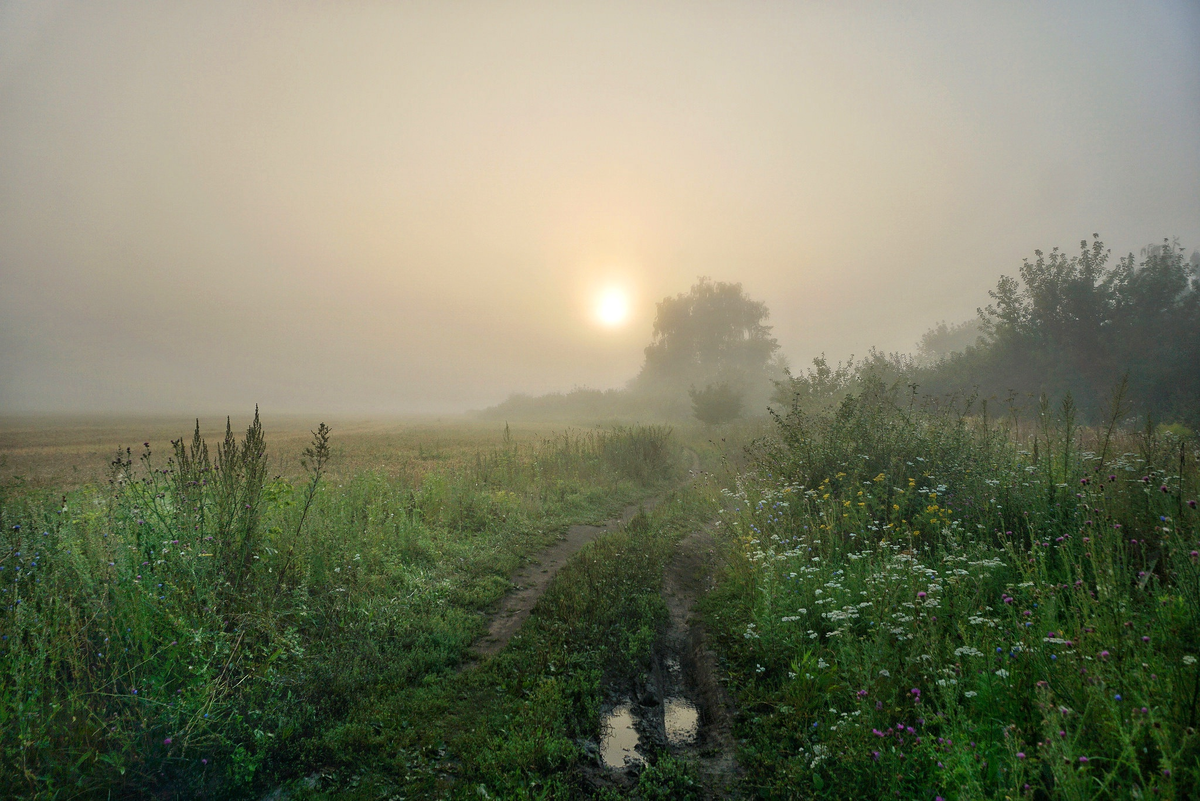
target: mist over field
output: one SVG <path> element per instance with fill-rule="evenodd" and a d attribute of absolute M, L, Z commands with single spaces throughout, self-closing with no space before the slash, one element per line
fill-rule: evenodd
<path fill-rule="evenodd" d="M 1096 231 L 1116 258 L 1175 237 L 1186 259 L 1200 243 L 1200 13 L 1195 3 L 925 4 L 508 4 L 466 8 L 436 4 L 14 3 L 0 7 L 0 403 L 5 412 L 246 413 L 256 402 L 269 411 L 333 414 L 446 413 L 493 406 L 511 395 L 625 387 L 645 366 L 658 301 L 688 292 L 700 276 L 742 286 L 748 298 L 766 304 L 778 354 L 796 368 L 825 352 L 832 363 L 869 350 L 912 352 L 932 326 L 972 320 L 1001 275 L 1016 275 L 1023 259 L 1059 245 L 1070 255 Z"/>

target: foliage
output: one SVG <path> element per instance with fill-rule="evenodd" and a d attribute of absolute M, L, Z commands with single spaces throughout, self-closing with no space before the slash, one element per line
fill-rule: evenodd
<path fill-rule="evenodd" d="M 779 346 L 765 321 L 769 313 L 764 303 L 751 300 L 740 285 L 701 278 L 688 292 L 659 302 L 651 342 L 645 349 L 646 360 L 638 381 L 646 384 L 665 383 L 685 386 L 720 380 L 745 380 L 762 375 Z"/>
<path fill-rule="evenodd" d="M 708 425 L 715 425 L 732 421 L 741 416 L 743 405 L 743 394 L 725 382 L 710 384 L 701 390 L 690 389 L 689 393 L 693 406 L 693 416 L 698 420 Z"/>
<path fill-rule="evenodd" d="M 752 300 L 739 285 L 702 278 L 687 292 L 658 302 L 652 340 L 645 349 L 645 363 L 626 390 L 600 390 L 577 388 L 568 393 L 552 393 L 537 397 L 515 395 L 480 414 L 486 419 L 551 420 L 592 423 L 637 420 L 685 421 L 693 417 L 694 405 L 689 399 L 689 388 L 700 387 L 729 402 L 735 393 L 742 397 L 742 406 L 762 415 L 770 399 L 774 379 L 782 377 L 786 363 L 778 354 L 779 346 L 766 322 L 769 313 L 764 302 Z"/>
<path fill-rule="evenodd" d="M 1098 413 L 1107 389 L 1128 373 L 1131 402 L 1141 415 L 1195 419 L 1200 401 L 1200 256 L 1187 259 L 1183 248 L 1169 241 L 1143 250 L 1140 263 L 1132 253 L 1109 267 L 1109 253 L 1097 236 L 1090 244 L 1082 241 L 1079 255 L 1069 257 L 1056 249 L 1047 254 L 1037 250 L 1033 261 L 1026 260 L 1020 270 L 1020 279 L 1004 276 L 990 294 L 994 303 L 979 311 L 987 344 L 942 363 L 923 379 L 929 391 L 940 391 L 976 383 L 985 396 L 1045 392 L 1060 397 L 1069 391 L 1086 414 Z"/>
<path fill-rule="evenodd" d="M 979 310 L 980 319 L 949 327 L 943 323 L 924 334 L 916 356 L 873 351 L 864 359 L 830 367 L 823 357 L 814 360 L 812 368 L 778 382 L 774 401 L 786 408 L 795 400 L 813 411 L 829 407 L 856 390 L 868 374 L 897 386 L 910 387 L 915 395 L 942 400 L 976 397 L 1009 407 L 1011 413 L 1035 412 L 1039 396 L 1044 393 L 1059 401 L 1070 392 L 1083 420 L 1095 421 L 1104 415 L 1108 390 L 1126 375 L 1129 413 L 1145 419 L 1182 421 L 1195 429 L 1200 419 L 1200 253 L 1187 258 L 1182 247 L 1169 241 L 1143 250 L 1140 262 L 1132 253 L 1110 266 L 1110 255 L 1098 237 L 1081 243 L 1080 254 L 1071 257 L 1055 249 L 1024 262 L 1017 277 L 1004 276 L 990 293 L 993 303 Z"/>
<path fill-rule="evenodd" d="M 776 435 L 755 447 L 757 466 L 729 490 L 721 525 L 729 571 L 717 592 L 705 601 L 705 616 L 717 635 L 741 712 L 737 725 L 748 793 L 776 797 L 1039 798 L 1195 797 L 1200 790 L 1200 743 L 1197 739 L 1200 623 L 1200 520 L 1195 446 L 1151 427 L 1139 437 L 1107 429 L 1081 430 L 1073 403 L 1039 404 L 1037 425 L 1019 440 L 1012 425 L 958 407 L 910 404 L 911 396 L 876 379 L 828 413 L 810 413 L 797 405 L 778 418 Z"/>
<path fill-rule="evenodd" d="M 115 459 L 108 487 L 87 486 L 65 494 L 8 485 L 0 497 L 0 784 L 16 796 L 90 795 L 100 793 L 238 797 L 355 752 L 366 730 L 342 722 L 367 691 L 402 697 L 455 671 L 481 629 L 480 611 L 504 593 L 521 556 L 554 540 L 565 525 L 600 518 L 679 475 L 677 452 L 664 428 L 568 433 L 527 446 L 509 442 L 468 461 L 414 477 L 364 471 L 333 484 L 324 480 L 334 454 L 325 425 L 318 428 L 305 455 L 309 479 L 301 488 L 269 475 L 265 436 L 257 417 L 240 440 L 227 428 L 213 458 L 198 429 L 189 442 L 177 441 L 165 467 L 146 449 L 137 464 L 128 448 Z"/>
<path fill-rule="evenodd" d="M 646 801 L 687 801 L 701 797 L 701 785 L 696 777 L 694 768 L 685 761 L 666 756 L 661 758 L 655 763 L 646 767 L 638 777 L 638 794 Z"/>
<path fill-rule="evenodd" d="M 969 348 L 977 345 L 982 332 L 980 322 L 976 320 L 970 320 L 949 326 L 944 320 L 925 332 L 918 344 L 916 359 L 919 364 L 931 365 L 956 353 L 964 352 Z"/>

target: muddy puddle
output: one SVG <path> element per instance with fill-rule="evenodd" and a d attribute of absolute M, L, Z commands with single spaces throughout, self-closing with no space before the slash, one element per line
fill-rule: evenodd
<path fill-rule="evenodd" d="M 604 764 L 611 769 L 621 770 L 631 765 L 645 764 L 645 760 L 638 748 L 644 742 L 638 728 L 654 727 L 654 721 L 660 710 L 656 708 L 636 709 L 632 702 L 626 700 L 612 709 L 602 720 L 600 752 Z M 672 748 L 685 748 L 695 743 L 700 730 L 700 717 L 698 707 L 683 695 L 673 695 L 665 699 L 661 711 L 666 744 Z"/>
<path fill-rule="evenodd" d="M 673 696 L 665 700 L 664 721 L 666 734 L 669 745 L 679 747 L 690 745 L 695 741 L 699 731 L 699 712 L 695 704 L 682 696 Z"/>
<path fill-rule="evenodd" d="M 703 626 L 690 619 L 691 608 L 707 587 L 707 559 L 713 548 L 712 534 L 703 529 L 682 539 L 664 574 L 663 596 L 671 615 L 671 624 L 657 641 L 649 668 L 623 685 L 610 686 L 612 708 L 602 717 L 598 750 L 595 741 L 581 743 L 593 757 L 585 771 L 593 787 L 632 793 L 642 769 L 668 755 L 686 759 L 700 785 L 697 797 L 708 800 L 737 797 L 738 772 L 731 729 L 731 704 L 717 678 L 719 674 L 716 658 L 707 645 Z"/>
<path fill-rule="evenodd" d="M 605 765 L 612 769 L 623 769 L 629 764 L 643 764 L 644 760 L 636 749 L 640 742 L 640 737 L 635 727 L 636 721 L 633 714 L 631 702 L 625 701 L 607 714 L 602 722 L 601 756 Z"/>

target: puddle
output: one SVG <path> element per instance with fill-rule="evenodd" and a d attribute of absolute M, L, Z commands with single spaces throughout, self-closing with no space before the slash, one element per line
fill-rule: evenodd
<path fill-rule="evenodd" d="M 639 742 L 639 736 L 634 726 L 634 719 L 629 702 L 625 702 L 615 708 L 607 715 L 602 723 L 603 738 L 601 744 L 601 755 L 605 764 L 611 769 L 624 769 L 627 763 L 643 764 L 644 760 L 635 749 Z"/>
<path fill-rule="evenodd" d="M 666 699 L 664 710 L 664 720 L 667 739 L 670 745 L 677 747 L 691 744 L 695 740 L 699 730 L 699 716 L 697 707 L 687 699 L 680 696 L 672 696 Z"/>

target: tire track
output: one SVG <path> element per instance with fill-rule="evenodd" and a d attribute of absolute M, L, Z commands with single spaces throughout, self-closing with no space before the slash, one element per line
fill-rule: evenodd
<path fill-rule="evenodd" d="M 616 531 L 630 521 L 641 510 L 652 510 L 669 494 L 663 493 L 650 499 L 626 507 L 619 516 L 600 525 L 576 525 L 569 527 L 566 536 L 557 543 L 535 554 L 530 561 L 511 577 L 515 588 L 502 598 L 497 609 L 488 616 L 487 632 L 471 647 L 471 655 L 476 660 L 492 656 L 502 650 L 520 628 L 558 571 L 573 556 L 586 545 L 604 534 Z M 701 475 L 699 457 L 693 450 L 687 449 L 693 462 L 685 486 Z"/>

